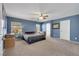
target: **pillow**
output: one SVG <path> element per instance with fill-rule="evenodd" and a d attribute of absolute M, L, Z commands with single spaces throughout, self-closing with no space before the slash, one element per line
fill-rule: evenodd
<path fill-rule="evenodd" d="M 34 34 L 36 32 L 25 32 L 25 34 Z"/>
<path fill-rule="evenodd" d="M 44 34 L 44 32 L 39 32 L 40 34 Z"/>

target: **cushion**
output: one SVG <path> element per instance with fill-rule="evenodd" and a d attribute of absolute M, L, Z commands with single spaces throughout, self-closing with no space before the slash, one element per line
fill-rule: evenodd
<path fill-rule="evenodd" d="M 34 34 L 36 32 L 25 32 L 25 34 Z"/>

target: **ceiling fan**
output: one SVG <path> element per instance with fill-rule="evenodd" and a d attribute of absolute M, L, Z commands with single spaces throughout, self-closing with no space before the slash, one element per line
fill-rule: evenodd
<path fill-rule="evenodd" d="M 34 17 L 32 17 L 33 20 L 33 18 L 35 19 L 42 20 L 47 19 L 48 15 L 47 12 L 34 12 L 33 15 Z"/>
<path fill-rule="evenodd" d="M 41 13 L 39 19 L 45 19 L 49 16 L 48 15 L 47 13 Z"/>

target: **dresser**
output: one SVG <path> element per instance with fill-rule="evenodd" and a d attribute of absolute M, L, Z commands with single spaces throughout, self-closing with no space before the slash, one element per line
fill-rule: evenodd
<path fill-rule="evenodd" d="M 6 36 L 5 34 L 4 41 L 4 48 L 11 48 L 15 46 L 15 36 L 13 35 L 7 34 Z"/>

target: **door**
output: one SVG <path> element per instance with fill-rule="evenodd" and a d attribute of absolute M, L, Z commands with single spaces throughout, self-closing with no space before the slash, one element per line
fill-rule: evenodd
<path fill-rule="evenodd" d="M 40 32 L 40 24 L 36 24 L 36 32 Z"/>
<path fill-rule="evenodd" d="M 47 23 L 46 26 L 46 38 L 50 38 L 51 36 L 51 23 Z"/>
<path fill-rule="evenodd" d="M 66 40 L 70 40 L 70 20 L 63 20 L 65 21 L 60 21 L 60 39 Z"/>
<path fill-rule="evenodd" d="M 0 18 L 0 56 L 3 55 L 3 39 L 2 41 L 3 33 L 3 27 L 2 29 L 3 25 L 2 26 L 3 22 Z"/>

